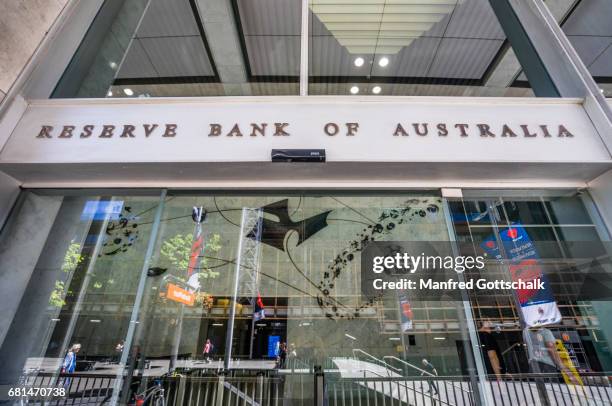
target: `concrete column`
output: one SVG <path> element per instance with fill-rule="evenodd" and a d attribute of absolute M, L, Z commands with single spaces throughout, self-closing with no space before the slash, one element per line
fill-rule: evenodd
<path fill-rule="evenodd" d="M 11 211 L 19 195 L 20 191 L 19 182 L 7 175 L 0 171 L 0 230 L 1 230 Z"/>
<path fill-rule="evenodd" d="M 609 234 L 612 234 L 612 170 L 610 170 L 589 183 L 589 191 L 597 207 L 602 220 L 606 227 Z"/>
<path fill-rule="evenodd" d="M 608 152 L 612 157 L 612 110 L 601 93 L 599 87 L 556 21 L 555 16 L 542 0 L 508 0 L 498 1 L 490 0 L 491 5 L 497 14 L 534 90 L 537 96 L 584 97 L 584 110 L 591 120 Z M 520 30 L 517 24 L 508 24 L 515 19 L 520 22 Z"/>
<path fill-rule="evenodd" d="M 68 273 L 64 272 L 62 268 L 66 253 L 71 243 L 76 243 L 81 246 L 88 232 L 90 223 L 80 220 L 80 214 L 85 203 L 86 197 L 65 199 L 51 229 L 37 262 L 33 275 L 30 279 L 0 350 L 0 364 L 4 366 L 0 373 L 0 382 L 12 382 L 17 379 L 24 367 L 28 357 L 44 357 L 53 331 L 62 321 L 57 319 L 63 317 L 59 314 L 60 308 L 55 311 L 49 311 L 49 299 L 57 281 L 63 281 L 68 286 L 75 270 Z M 59 345 L 56 353 L 51 356 L 61 357 Z M 64 327 L 67 321 L 63 321 Z"/>
<path fill-rule="evenodd" d="M 609 239 L 612 232 L 612 169 L 589 183 L 589 192 L 592 199 L 595 204 L 595 209 L 596 213 L 590 213 L 593 217 L 599 215 L 602 224 L 597 224 L 599 219 L 594 219 L 598 227 L 601 239 Z M 604 337 L 599 337 L 599 339 L 605 339 L 609 345 L 612 341 L 612 323 L 608 322 L 609 315 L 612 313 L 612 303 L 608 301 L 592 301 L 593 310 L 599 319 L 599 329 L 590 332 L 592 339 L 594 334 L 603 334 Z M 603 370 L 609 370 L 612 365 L 610 357 L 599 355 Z M 593 341 L 600 341 L 596 339 Z"/>
<path fill-rule="evenodd" d="M 19 202 L 12 217 L 5 226 L 0 237 L 0 285 L 0 334 L 0 345 L 4 343 L 5 338 L 41 253 L 62 202 L 62 197 L 48 196 L 40 196 L 33 193 L 26 193 Z"/>

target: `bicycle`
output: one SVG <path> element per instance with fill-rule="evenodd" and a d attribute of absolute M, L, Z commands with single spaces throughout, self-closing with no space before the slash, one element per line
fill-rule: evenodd
<path fill-rule="evenodd" d="M 165 406 L 165 391 L 162 385 L 161 379 L 155 379 L 153 386 L 146 389 L 140 393 L 136 393 L 137 389 L 140 384 L 140 379 L 135 379 L 130 385 L 127 405 L 146 406 Z M 113 394 L 112 390 L 98 405 L 103 406 L 109 405 Z M 165 374 L 162 376 L 169 376 L 169 374 Z M 121 397 L 121 391 L 118 397 Z"/>
<path fill-rule="evenodd" d="M 145 391 L 140 394 L 135 395 L 135 406 L 165 406 L 165 391 L 162 385 L 161 380 L 156 380 L 154 386 L 145 390 Z"/>
<path fill-rule="evenodd" d="M 164 388 L 162 384 L 162 379 L 168 377 L 182 377 L 186 375 L 178 373 L 175 369 L 175 371 L 165 373 L 153 381 L 153 386 L 144 390 L 143 392 L 139 393 L 136 392 L 141 382 L 141 378 L 134 379 L 130 385 L 127 403 L 129 405 L 146 406 L 165 406 L 166 404 Z M 100 406 L 109 405 L 113 395 L 112 389 L 100 403 Z"/>

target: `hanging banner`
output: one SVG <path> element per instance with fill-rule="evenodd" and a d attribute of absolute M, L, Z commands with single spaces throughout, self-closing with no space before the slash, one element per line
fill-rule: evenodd
<path fill-rule="evenodd" d="M 254 312 L 253 316 L 255 321 L 259 321 L 260 320 L 265 319 L 266 315 L 265 314 L 265 308 L 260 294 L 258 294 L 256 299 L 255 301 Z"/>
<path fill-rule="evenodd" d="M 401 331 L 405 332 L 413 329 L 413 312 L 410 303 L 406 294 L 402 292 L 403 293 L 399 293 L 399 297 L 400 317 Z"/>
<path fill-rule="evenodd" d="M 525 282 L 540 280 L 544 285 L 544 289 L 517 289 L 516 292 L 526 324 L 530 327 L 535 327 L 558 323 L 561 321 L 561 315 L 546 276 L 541 269 L 539 256 L 535 247 L 524 227 L 519 224 L 513 224 L 510 228 L 500 230 L 500 238 L 509 261 L 509 270 L 511 274 L 512 282 L 521 280 Z M 487 237 L 480 246 L 492 257 L 498 260 L 503 259 L 494 235 Z"/>
<path fill-rule="evenodd" d="M 194 234 L 193 239 L 188 265 L 187 273 L 187 277 L 190 278 L 195 272 L 199 271 L 200 256 L 204 246 L 204 240 L 202 231 L 202 227 L 200 223 L 196 223 L 196 228 Z"/>

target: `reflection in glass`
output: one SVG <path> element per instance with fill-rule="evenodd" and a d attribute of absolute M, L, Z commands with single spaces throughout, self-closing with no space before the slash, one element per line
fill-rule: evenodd
<path fill-rule="evenodd" d="M 220 1 L 209 0 L 134 0 L 123 2 L 105 2 L 53 94 L 55 98 L 76 97 L 150 97 L 284 95 L 299 94 L 300 34 L 300 0 Z"/>
<path fill-rule="evenodd" d="M 568 0 L 545 0 L 547 5 L 561 26 L 564 32 L 606 97 L 612 97 L 612 31 L 609 22 L 612 11 L 612 3 L 605 0 L 577 1 Z"/>
<path fill-rule="evenodd" d="M 520 72 L 520 66 L 490 5 L 482 0 L 413 1 L 403 0 L 388 3 L 383 1 L 363 2 L 356 1 L 310 0 L 309 94 L 349 94 L 350 89 L 357 88 L 359 94 L 461 96 L 533 96 L 528 86 L 521 88 L 513 87 L 514 80 Z"/>
<path fill-rule="evenodd" d="M 46 203 L 37 209 L 51 226 L 45 230 L 40 219 L 30 238 L 37 247 L 21 244 L 14 250 L 3 253 L 3 263 L 9 264 L 22 255 L 32 262 L 33 269 L 23 268 L 22 273 L 30 272 L 31 276 L 0 351 L 3 365 L 1 379 L 3 383 L 14 384 L 28 376 L 37 379 L 38 385 L 60 383 L 70 394 L 81 393 L 83 381 L 81 374 L 108 375 L 103 387 L 104 391 L 97 394 L 100 399 L 111 389 L 121 354 L 129 349 L 123 347 L 128 326 L 151 223 L 152 214 L 158 199 L 145 197 L 97 196 L 41 196 L 28 192 L 23 198 L 25 203 L 11 221 L 23 222 L 23 216 L 33 216 L 26 203 L 40 201 Z M 18 281 L 14 279 L 7 283 L 17 286 Z M 4 243 L 11 236 L 3 234 Z"/>
<path fill-rule="evenodd" d="M 331 401 L 337 393 L 356 402 L 379 399 L 446 401 L 457 396 L 466 405 L 485 388 L 494 399 L 524 390 L 524 400 L 542 395 L 541 384 L 569 393 L 568 386 L 600 391 L 598 400 L 610 399 L 604 376 L 612 365 L 608 349 L 610 302 L 606 300 L 576 300 L 570 288 L 580 281 L 578 268 L 564 266 L 584 254 L 575 241 L 586 243 L 606 267 L 606 246 L 598 242 L 605 238 L 583 203 L 588 196 L 571 193 L 478 193 L 450 203 L 448 217 L 444 200 L 432 193 L 320 194 L 179 193 L 166 197 L 162 208 L 159 196 L 60 196 L 26 192 L 0 239 L 0 257 L 10 271 L 20 264 L 10 281 L 15 290 L 22 282 L 23 296 L 0 349 L 2 383 L 30 382 L 66 387 L 71 397 L 99 403 L 105 399 L 128 403 L 147 391 L 163 392 L 168 404 L 181 404 L 187 396 L 258 396 L 265 401 L 285 400 L 287 404 L 312 405 L 316 370 L 323 372 L 326 382 L 325 396 Z M 462 300 L 417 298 L 414 293 L 391 291 L 372 299 L 361 293 L 361 252 L 370 241 L 449 241 L 447 218 L 452 220 L 462 255 L 497 255 L 492 247 L 516 228 L 533 243 L 540 258 L 551 259 L 543 268 L 564 270 L 553 281 L 556 322 L 528 328 L 521 292 L 470 291 L 466 299 L 477 330 L 470 330 Z M 489 260 L 484 271 L 466 271 L 465 277 L 510 278 L 505 264 Z M 474 367 L 479 361 L 488 378 L 477 385 Z M 256 213 L 254 224 L 245 220 L 245 207 Z M 478 340 L 480 353 L 472 357 L 473 340 Z M 28 215 L 35 206 L 44 216 Z M 391 382 L 402 391 L 388 389 Z"/>
<path fill-rule="evenodd" d="M 587 210 L 588 196 L 560 191 L 556 195 L 552 192 L 540 195 L 526 192 L 524 198 L 512 192 L 495 194 L 490 192 L 488 200 L 477 190 L 478 201 L 468 197 L 451 205 L 456 230 L 461 241 L 472 239 L 475 252 L 483 252 L 490 257 L 502 254 L 508 266 L 493 260 L 478 277 L 509 279 L 517 271 L 516 264 L 531 258 L 539 258 L 538 267 L 524 268 L 529 272 L 544 272 L 550 284 L 548 294 L 554 293 L 551 300 L 536 300 L 545 293 L 525 290 L 516 290 L 505 294 L 481 292 L 470 292 L 470 299 L 474 317 L 479 325 L 479 339 L 490 379 L 502 385 L 515 385 L 522 375 L 532 374 L 537 388 L 536 397 L 547 398 L 553 404 L 564 402 L 575 404 L 588 398 L 595 402 L 606 402 L 607 391 L 597 395 L 602 377 L 610 369 L 612 358 L 605 348 L 612 337 L 603 326 L 609 322 L 610 299 L 604 297 L 592 301 L 573 293 L 585 283 L 584 275 L 587 270 L 597 270 L 598 279 L 586 292 L 593 294 L 596 287 L 606 283 L 609 272 L 609 247 L 600 242 L 607 237 Z M 484 225 L 472 220 L 475 207 L 485 208 L 492 222 Z M 598 258 L 596 266 L 590 261 L 581 265 L 580 258 Z"/>

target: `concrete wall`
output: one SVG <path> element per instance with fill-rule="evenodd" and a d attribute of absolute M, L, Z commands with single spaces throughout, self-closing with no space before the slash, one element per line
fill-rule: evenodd
<path fill-rule="evenodd" d="M 0 0 L 0 101 L 2 100 L 25 66 L 53 23 L 66 5 L 69 0 Z"/>
<path fill-rule="evenodd" d="M 6 220 L 18 196 L 20 191 L 18 182 L 13 178 L 0 171 L 0 229 Z"/>
<path fill-rule="evenodd" d="M 0 325 L 0 346 L 3 341 L 19 305 L 31 275 L 37 262 L 51 228 L 54 222 L 62 201 L 62 197 L 39 196 L 29 192 L 21 201 L 18 208 L 19 212 L 12 216 L 10 221 L 6 225 L 0 238 L 0 263 L 2 267 L 0 274 Z"/>
<path fill-rule="evenodd" d="M 612 169 L 589 183 L 589 190 L 593 199 L 597 206 L 603 220 L 608 229 L 608 232 L 612 232 Z"/>

